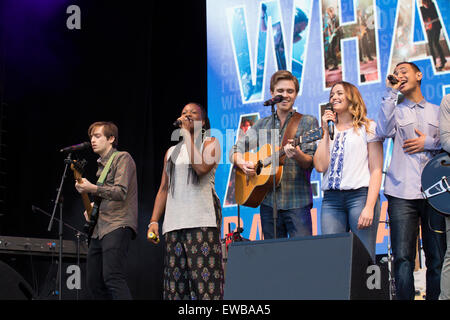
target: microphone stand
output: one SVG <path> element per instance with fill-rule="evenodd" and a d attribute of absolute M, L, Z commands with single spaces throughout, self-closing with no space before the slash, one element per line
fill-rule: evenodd
<path fill-rule="evenodd" d="M 75 232 L 75 233 L 78 238 L 78 235 L 81 236 L 85 237 L 87 240 L 88 236 L 86 233 L 85 233 L 75 228 L 71 225 L 65 222 L 63 222 L 63 225 L 68 228 Z M 45 211 L 40 208 L 33 205 L 32 206 L 32 211 L 36 213 L 36 211 L 38 211 L 50 217 L 52 215 Z M 61 221 L 57 218 L 54 218 L 54 220 L 59 221 L 57 222 Z"/>
<path fill-rule="evenodd" d="M 58 281 L 58 300 L 62 300 L 62 257 L 63 251 L 62 253 L 63 245 L 63 230 L 62 223 L 63 201 L 63 197 L 61 196 L 59 200 L 59 215 L 58 230 L 59 240 L 58 261 L 58 277 L 57 275 Z"/>
<path fill-rule="evenodd" d="M 81 242 L 80 238 L 83 236 L 84 237 L 86 242 L 87 242 L 88 236 L 86 233 L 82 232 L 75 228 L 73 226 L 62 221 L 61 217 L 60 215 L 60 219 L 56 218 L 54 218 L 59 224 L 60 230 L 62 230 L 62 225 L 63 225 L 74 231 L 77 239 L 76 255 L 77 257 L 77 266 L 80 267 L 80 252 L 81 252 L 80 248 Z M 36 213 L 38 211 L 50 217 L 52 216 L 47 212 L 38 207 L 32 205 L 32 211 Z M 62 252 L 63 244 L 61 241 L 62 236 L 62 232 L 60 232 L 61 235 L 59 247 L 59 257 L 62 257 Z M 77 289 L 76 295 L 77 297 L 77 301 L 79 298 L 79 290 L 81 289 Z M 62 263 L 60 259 L 59 265 L 62 266 Z M 59 290 L 61 290 L 61 286 L 59 285 Z M 59 281 L 60 284 L 63 282 Z M 57 271 L 60 272 L 60 270 Z M 61 210 L 62 212 L 62 207 Z M 61 274 L 63 273 L 58 273 Z"/>
<path fill-rule="evenodd" d="M 380 223 L 385 223 L 389 230 L 389 234 L 387 248 L 387 256 L 388 256 L 386 260 L 381 262 L 383 263 L 387 262 L 388 266 L 388 272 L 389 292 L 389 296 L 390 300 L 392 300 L 396 299 L 396 290 L 395 279 L 393 275 L 393 263 L 392 248 L 390 238 L 391 238 L 390 231 L 390 222 L 386 217 L 386 221 L 380 221 Z"/>
<path fill-rule="evenodd" d="M 233 234 L 233 241 L 242 241 L 241 233 L 243 232 L 243 228 L 240 227 L 240 206 L 241 205 L 237 204 L 237 211 L 238 215 L 237 220 L 237 228 L 235 232 Z"/>
<path fill-rule="evenodd" d="M 276 183 L 276 169 L 275 164 L 278 163 L 278 162 L 275 155 L 275 143 L 276 139 L 275 134 L 275 116 L 276 112 L 275 107 L 275 102 L 271 102 L 272 122 L 271 142 L 271 146 L 272 150 L 271 150 L 273 178 L 273 209 L 274 231 L 274 239 L 277 239 L 277 217 L 278 213 L 277 208 Z"/>
<path fill-rule="evenodd" d="M 54 206 L 50 221 L 48 227 L 48 231 L 51 231 L 56 210 L 56 209 L 59 204 L 60 211 L 58 232 L 59 236 L 59 252 L 58 273 L 58 300 L 62 300 L 62 257 L 63 235 L 63 225 L 62 220 L 63 220 L 62 216 L 63 208 L 63 199 L 61 196 L 62 189 L 63 187 L 64 181 L 66 177 L 67 170 L 72 161 L 71 157 L 71 153 L 68 153 L 67 158 L 64 160 L 65 166 L 64 170 L 58 190 L 56 200 L 55 198 Z"/>
<path fill-rule="evenodd" d="M 80 267 L 80 239 L 81 233 L 79 231 L 76 233 L 77 243 L 76 253 L 77 257 L 77 265 L 79 269 Z M 79 288 L 77 288 L 76 293 L 76 299 L 78 302 L 79 298 Z"/>

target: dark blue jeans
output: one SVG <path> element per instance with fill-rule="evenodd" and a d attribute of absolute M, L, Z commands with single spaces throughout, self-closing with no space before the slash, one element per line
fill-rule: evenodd
<path fill-rule="evenodd" d="M 352 231 L 361 241 L 375 263 L 376 257 L 376 239 L 379 222 L 380 212 L 380 203 L 378 198 L 374 208 L 373 220 L 372 225 L 366 228 L 362 229 L 357 228 L 359 218 L 367 200 L 368 190 L 367 186 L 353 190 L 326 190 L 322 201 L 321 216 L 321 228 L 322 234 L 334 234 Z"/>
<path fill-rule="evenodd" d="M 429 228 L 436 230 L 445 231 L 445 222 L 444 217 L 435 211 L 426 201 L 421 199 L 413 200 L 409 200 L 393 197 L 387 195 L 388 203 L 388 212 L 390 221 L 392 249 L 394 260 L 394 270 L 396 293 L 397 299 L 404 300 L 413 300 L 415 295 L 414 278 L 413 274 L 415 266 L 416 246 L 419 224 L 420 222 L 422 233 L 422 244 L 425 255 L 426 267 L 426 300 L 434 300 L 438 299 L 440 291 L 440 278 L 442 265 L 446 247 L 445 234 L 435 232 Z"/>
<path fill-rule="evenodd" d="M 94 299 L 105 300 L 131 300 L 132 298 L 126 280 L 126 265 L 128 249 L 130 241 L 133 235 L 133 230 L 128 227 L 121 227 L 105 235 L 101 240 L 97 239 L 91 239 L 88 251 L 87 262 L 87 286 L 89 291 Z"/>
<path fill-rule="evenodd" d="M 312 235 L 312 224 L 310 211 L 312 206 L 305 206 L 307 207 L 284 210 L 278 210 L 277 219 L 277 238 L 286 238 L 289 234 L 289 237 L 296 237 Z M 267 205 L 261 204 L 260 209 L 260 214 L 262 230 L 264 235 L 264 239 L 274 239 L 274 229 L 273 208 Z"/>

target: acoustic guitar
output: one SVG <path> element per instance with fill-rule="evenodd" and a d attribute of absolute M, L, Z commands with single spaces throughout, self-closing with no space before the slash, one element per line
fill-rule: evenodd
<path fill-rule="evenodd" d="M 450 156 L 446 151 L 437 155 L 426 164 L 421 175 L 421 183 L 422 193 L 424 197 L 432 207 L 440 213 L 448 217 L 450 216 Z"/>
<path fill-rule="evenodd" d="M 246 152 L 243 156 L 245 161 L 250 161 L 255 163 L 256 176 L 248 176 L 239 169 L 236 170 L 235 177 L 235 199 L 237 204 L 254 208 L 259 206 L 268 192 L 273 188 L 273 179 L 275 178 L 276 185 L 280 184 L 283 171 L 283 161 L 285 157 L 284 148 L 279 147 L 275 152 L 275 158 L 279 160 L 279 164 L 275 170 L 275 176 L 273 173 L 271 145 L 270 144 L 266 144 L 259 149 L 256 153 L 250 152 Z M 295 147 L 303 143 L 309 143 L 321 139 L 323 135 L 323 128 L 317 128 L 295 139 L 292 145 Z"/>
<path fill-rule="evenodd" d="M 84 226 L 84 230 L 88 235 L 89 241 L 91 237 L 98 219 L 99 209 L 100 204 L 101 200 L 96 197 L 93 206 L 87 193 L 81 193 L 81 197 L 88 217 L 88 220 Z M 79 161 L 73 160 L 71 164 L 71 168 L 73 172 L 75 180 L 79 183 L 82 183 L 82 174 L 87 161 L 83 159 L 83 160 Z"/>

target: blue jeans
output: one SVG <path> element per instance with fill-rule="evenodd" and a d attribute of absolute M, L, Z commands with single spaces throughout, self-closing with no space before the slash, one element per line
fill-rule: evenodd
<path fill-rule="evenodd" d="M 419 218 L 422 231 L 422 243 L 425 254 L 426 266 L 426 300 L 434 300 L 438 299 L 440 291 L 440 279 L 441 271 L 444 255 L 446 249 L 445 234 L 440 234 L 432 231 L 430 227 L 435 230 L 445 231 L 445 221 L 443 216 L 439 214 L 423 199 L 409 200 L 393 197 L 387 195 L 388 203 L 388 212 L 390 221 L 392 250 L 394 259 L 394 271 L 397 299 L 408 300 L 413 300 L 415 295 L 414 280 L 413 274 L 415 266 L 416 248 L 416 244 L 419 227 Z"/>
<path fill-rule="evenodd" d="M 348 232 L 350 231 L 358 237 L 364 245 L 373 261 L 375 261 L 376 237 L 378 228 L 380 213 L 380 202 L 378 198 L 374 208 L 374 212 L 372 225 L 367 228 L 361 229 L 357 227 L 359 217 L 366 203 L 368 191 L 368 187 L 365 187 L 353 190 L 326 190 L 322 201 L 321 216 L 321 228 L 322 234 L 332 234 Z"/>
<path fill-rule="evenodd" d="M 441 290 L 439 298 L 441 300 L 450 300 L 450 216 L 445 217 L 446 229 L 446 235 L 447 247 L 442 268 L 441 277 Z"/>
<path fill-rule="evenodd" d="M 279 209 L 277 212 L 277 238 L 286 238 L 289 234 L 289 237 L 295 237 L 308 236 L 312 235 L 312 224 L 310 211 L 312 206 L 310 205 L 305 207 L 283 210 Z M 260 209 L 260 213 L 261 223 L 264 239 L 274 239 L 274 229 L 273 208 L 267 205 L 261 204 Z"/>

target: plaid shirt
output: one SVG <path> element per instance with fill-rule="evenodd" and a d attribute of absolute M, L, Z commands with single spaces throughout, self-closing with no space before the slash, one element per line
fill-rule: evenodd
<path fill-rule="evenodd" d="M 290 159 L 286 157 L 284 163 L 283 172 L 281 182 L 276 189 L 277 205 L 277 209 L 285 210 L 304 207 L 312 204 L 312 191 L 310 181 L 310 177 L 313 167 L 312 163 L 310 168 L 306 169 L 302 169 L 294 159 Z M 236 145 L 233 146 L 230 152 L 230 161 L 236 152 L 241 153 L 258 148 L 266 144 L 271 142 L 272 116 L 268 116 L 259 120 L 247 131 L 245 136 L 237 141 Z M 303 115 L 298 126 L 295 137 L 296 139 L 308 131 L 318 128 L 318 122 L 315 117 L 308 115 Z M 278 138 L 275 142 L 278 147 L 281 143 L 282 139 L 288 123 L 295 111 L 292 111 L 288 116 L 282 128 L 280 128 L 281 123 L 276 114 L 275 119 L 275 133 L 278 133 Z M 300 149 L 306 154 L 313 156 L 318 145 L 314 142 L 300 144 Z M 273 191 L 270 189 L 262 203 L 273 208 Z M 264 128 L 268 134 L 264 134 Z"/>

